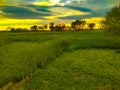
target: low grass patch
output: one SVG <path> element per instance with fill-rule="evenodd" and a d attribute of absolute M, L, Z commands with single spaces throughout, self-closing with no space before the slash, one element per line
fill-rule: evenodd
<path fill-rule="evenodd" d="M 113 50 L 105 50 L 97 49 L 99 50 L 93 49 L 88 49 L 86 50 L 79 50 L 67 53 L 66 53 L 61 56 L 45 69 L 41 71 L 37 74 L 32 77 L 27 83 L 27 86 L 24 88 L 27 88 L 27 90 L 119 90 L 120 88 L 120 62 L 120 58 L 119 54 L 115 54 Z"/>

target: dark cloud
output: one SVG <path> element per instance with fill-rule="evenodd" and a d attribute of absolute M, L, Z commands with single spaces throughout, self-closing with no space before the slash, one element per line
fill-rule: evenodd
<path fill-rule="evenodd" d="M 67 20 L 72 20 L 81 19 L 79 18 L 84 19 L 96 17 L 103 17 L 104 16 L 106 11 L 110 10 L 111 9 L 107 9 L 105 10 L 99 10 L 99 12 L 97 11 L 91 11 L 90 14 L 82 15 L 75 15 L 63 17 L 58 18 L 60 19 Z"/>
<path fill-rule="evenodd" d="M 29 5 L 25 5 L 25 7 L 32 8 L 38 11 L 43 11 L 44 12 L 51 13 L 51 11 L 47 9 L 51 8 L 51 6 L 41 6 Z M 53 6 L 52 5 L 52 7 L 53 7 Z"/>
<path fill-rule="evenodd" d="M 64 7 L 76 10 L 87 12 L 91 12 L 92 10 L 88 8 L 75 6 L 67 5 L 68 6 L 64 6 Z"/>
<path fill-rule="evenodd" d="M 10 18 L 23 19 L 45 19 L 46 16 L 52 16 L 56 15 L 56 16 L 60 14 L 59 11 L 55 12 L 50 10 L 51 8 L 62 7 L 63 7 L 63 8 L 62 12 L 63 11 L 65 7 L 66 8 L 71 10 L 75 10 L 84 12 L 88 12 L 91 14 L 81 15 L 72 15 L 64 17 L 57 17 L 60 19 L 68 19 L 66 20 L 71 19 L 69 20 L 74 19 L 83 18 L 98 17 L 102 17 L 104 16 L 106 11 L 110 10 L 115 4 L 118 0 L 81 0 L 83 1 L 79 0 L 60 0 L 59 3 L 64 3 L 68 1 L 69 1 L 71 2 L 62 6 L 61 7 L 58 3 L 58 5 L 48 6 L 36 6 L 31 4 L 34 2 L 50 2 L 50 0 L 5 0 L 7 1 L 6 4 L 8 4 L 7 6 L 2 6 L 0 7 L 0 11 L 4 12 L 4 14 L 3 13 L 0 13 L 1 15 L 2 16 Z M 0 0 L 0 3 L 4 3 L 6 1 L 4 0 Z M 15 4 L 20 4 L 16 6 Z M 85 3 L 83 3 L 81 4 L 81 2 L 83 2 Z M 9 3 L 10 4 L 12 5 L 9 6 Z M 82 1 L 80 2 L 77 1 Z M 69 12 L 71 12 L 70 10 Z"/>
<path fill-rule="evenodd" d="M 44 16 L 49 16 L 52 14 L 48 12 L 50 11 L 43 8 L 36 8 L 34 12 L 34 9 L 32 12 L 32 9 L 22 7 L 14 6 L 5 6 L 7 7 L 3 7 L 2 10 L 5 14 L 6 12 L 5 16 L 11 18 L 24 19 L 34 19 L 32 18 L 37 19 L 44 19 Z"/>

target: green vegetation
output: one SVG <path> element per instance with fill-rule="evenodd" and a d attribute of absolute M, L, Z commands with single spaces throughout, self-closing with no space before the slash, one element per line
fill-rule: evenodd
<path fill-rule="evenodd" d="M 0 62 L 1 66 L 0 75 L 0 80 L 1 78 L 0 84 L 1 86 L 5 83 L 13 81 L 19 81 L 24 77 L 28 75 L 31 75 L 32 72 L 35 71 L 36 68 L 42 68 L 46 66 L 46 64 L 47 64 L 53 61 L 54 59 L 55 61 L 55 57 L 59 56 L 60 52 L 61 54 L 62 52 L 67 45 L 68 44 L 67 41 L 63 40 L 57 41 L 49 42 L 41 44 L 33 43 L 16 43 L 8 45 L 3 48 L 1 48 L 2 50 L 1 55 L 1 59 L 2 61 Z M 53 43 L 55 44 L 52 44 Z"/>
<path fill-rule="evenodd" d="M 115 49 L 115 47 L 119 47 L 120 45 L 120 37 L 119 39 L 120 35 L 120 4 L 117 6 L 113 7 L 110 11 L 106 13 L 105 18 L 104 22 L 103 20 L 104 29 L 106 30 L 104 30 L 106 34 L 113 37 L 114 35 L 114 40 L 111 41 L 111 45 L 113 48 L 113 45 Z M 119 53 L 120 51 L 120 50 L 118 51 Z"/>
<path fill-rule="evenodd" d="M 88 49 L 86 50 L 79 50 L 69 53 L 65 53 L 61 56 L 44 70 L 41 71 L 37 74 L 32 77 L 27 83 L 27 90 L 119 90 L 120 88 L 120 58 L 119 54 L 115 54 L 113 50 L 105 50 L 97 49 L 99 50 L 93 49 Z"/>
<path fill-rule="evenodd" d="M 24 83 L 26 84 L 18 86 L 26 90 L 49 90 L 54 89 L 54 90 L 58 89 L 77 90 L 77 88 L 80 88 L 84 90 L 90 88 L 91 90 L 95 90 L 99 88 L 103 88 L 102 90 L 110 88 L 117 90 L 118 86 L 119 88 L 120 79 L 118 76 L 120 75 L 119 70 L 120 72 L 120 64 L 119 60 L 120 60 L 119 52 L 118 52 L 120 48 L 120 43 L 117 42 L 117 45 L 111 43 L 111 42 L 115 42 L 114 37 L 105 36 L 103 32 L 101 31 L 84 31 L 78 32 L 72 31 L 64 32 L 23 32 L 19 33 L 5 32 L 0 32 L 0 88 L 5 87 L 8 83 L 12 82 L 14 84 L 13 85 L 28 76 L 30 79 Z M 36 73 L 34 72 L 39 71 Z M 89 87 L 86 86 L 88 85 Z"/>
<path fill-rule="evenodd" d="M 120 36 L 120 3 L 119 5 L 111 9 L 111 11 L 107 12 L 105 18 L 106 20 L 102 23 L 106 26 L 105 27 L 106 32 L 114 36 Z"/>
<path fill-rule="evenodd" d="M 36 69 L 37 68 L 44 68 L 46 65 L 56 59 L 54 58 L 60 55 L 64 49 L 65 48 L 66 48 L 69 43 L 71 39 L 69 38 L 67 39 L 54 40 L 46 42 L 40 44 L 36 42 L 15 42 L 11 44 L 6 45 L 0 48 L 0 54 L 1 58 L 0 63 L 1 67 L 0 72 L 0 87 L 4 85 L 5 83 L 10 82 L 15 82 L 19 81 L 23 78 L 28 75 L 29 77 Z"/>

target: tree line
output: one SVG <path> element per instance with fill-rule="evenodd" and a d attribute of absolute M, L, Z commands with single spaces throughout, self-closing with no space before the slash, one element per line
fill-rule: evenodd
<path fill-rule="evenodd" d="M 68 26 L 64 24 L 56 24 L 53 22 L 52 22 L 48 25 L 49 24 L 41 25 L 32 25 L 29 29 L 23 28 L 16 28 L 12 27 L 12 28 L 10 27 L 6 28 L 13 32 L 20 32 L 33 31 L 37 31 L 35 32 L 39 31 L 48 30 L 49 29 L 51 31 L 60 31 L 71 30 L 78 31 L 82 30 L 80 31 L 85 30 L 94 30 L 96 25 L 95 23 L 88 23 L 84 20 L 80 19 L 81 20 L 76 20 L 72 22 L 71 22 L 70 26 Z M 84 27 L 87 26 L 87 28 Z"/>
<path fill-rule="evenodd" d="M 88 23 L 84 20 L 76 20 L 72 22 L 70 26 L 66 26 L 65 24 L 56 24 L 56 26 L 53 22 L 49 24 L 51 25 L 49 27 L 51 31 L 60 31 L 69 30 L 73 30 L 77 31 L 84 30 L 88 29 L 91 30 L 95 29 L 95 23 L 91 23 L 87 24 Z M 86 25 L 88 25 L 88 28 L 85 28 Z"/>

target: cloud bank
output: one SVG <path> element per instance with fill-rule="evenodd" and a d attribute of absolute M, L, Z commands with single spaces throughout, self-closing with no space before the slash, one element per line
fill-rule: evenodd
<path fill-rule="evenodd" d="M 117 5 L 118 1 L 119 0 L 0 0 L 0 18 L 1 22 L 0 25 L 9 25 L 13 23 L 13 21 L 17 21 L 18 20 L 22 22 L 22 20 L 25 21 L 29 21 L 31 20 L 32 23 L 30 24 L 43 24 L 47 23 L 47 24 L 54 21 L 56 23 L 64 22 L 67 23 L 71 20 L 74 20 L 82 18 L 84 19 L 95 18 L 97 17 L 100 18 L 104 17 L 105 13 L 110 10 L 113 6 Z M 4 19 L 5 21 L 6 19 L 9 20 L 7 19 L 12 20 L 9 23 L 5 24 Z M 28 24 L 30 23 L 26 22 L 24 23 Z M 34 22 L 32 22 L 33 19 Z M 3 21 L 4 23 L 2 23 Z"/>

